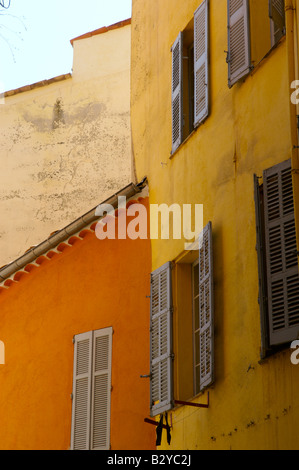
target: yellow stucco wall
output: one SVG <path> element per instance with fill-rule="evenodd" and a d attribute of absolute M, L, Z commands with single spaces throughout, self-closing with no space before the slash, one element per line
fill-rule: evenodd
<path fill-rule="evenodd" d="M 150 203 L 203 204 L 204 225 L 212 220 L 214 251 L 215 324 L 215 383 L 209 390 L 211 407 L 204 409 L 182 406 L 172 410 L 172 441 L 169 447 L 164 436 L 161 449 L 293 449 L 299 448 L 299 438 L 296 427 L 299 417 L 297 394 L 299 383 L 299 367 L 290 362 L 291 351 L 287 349 L 260 363 L 261 332 L 258 299 L 258 269 L 257 262 L 253 173 L 261 177 L 264 170 L 291 157 L 291 151 L 286 43 L 285 37 L 246 79 L 229 90 L 227 82 L 226 50 L 227 46 L 227 2 L 223 0 L 210 0 L 210 95 L 211 110 L 208 118 L 171 157 L 171 47 L 180 31 L 184 30 L 201 0 L 159 0 L 152 2 L 133 0 L 132 21 L 132 45 L 131 104 L 132 138 L 137 178 L 148 175 Z M 152 270 L 180 255 L 185 250 L 183 240 L 152 240 Z M 175 393 L 177 393 L 179 358 L 174 357 Z M 207 392 L 194 400 L 206 404 Z M 174 310 L 175 335 L 179 324 Z M 174 350 L 179 347 L 175 336 Z"/>
<path fill-rule="evenodd" d="M 74 41 L 73 73 L 60 80 L 50 80 L 42 86 L 33 86 L 29 89 L 6 93 L 4 104 L 0 106 L 1 145 L 0 200 L 0 267 L 21 255 L 31 246 L 39 243 L 56 230 L 60 229 L 127 184 L 132 180 L 131 169 L 130 100 L 130 51 L 131 29 L 130 23 L 111 30 Z"/>

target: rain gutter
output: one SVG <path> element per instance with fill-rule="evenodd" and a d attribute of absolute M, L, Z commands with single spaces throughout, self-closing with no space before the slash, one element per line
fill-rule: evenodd
<path fill-rule="evenodd" d="M 23 255 L 14 261 L 0 269 L 0 282 L 4 281 L 14 274 L 17 271 L 23 268 L 28 264 L 31 263 L 39 257 L 55 247 L 73 235 L 79 232 L 88 225 L 96 221 L 101 219 L 101 217 L 95 215 L 97 206 L 64 228 L 56 232 L 47 239 L 38 245 L 31 248 Z M 116 210 L 118 203 L 118 197 L 123 196 L 129 199 L 142 191 L 146 185 L 146 177 L 140 183 L 136 184 L 131 183 L 115 194 L 101 203 L 104 204 L 111 204 Z"/>

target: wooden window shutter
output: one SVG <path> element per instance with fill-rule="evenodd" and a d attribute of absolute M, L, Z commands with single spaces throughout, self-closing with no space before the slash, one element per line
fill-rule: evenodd
<path fill-rule="evenodd" d="M 209 44 L 209 0 L 204 0 L 194 14 L 194 98 L 194 127 L 198 126 L 209 114 L 209 62 L 208 58 Z"/>
<path fill-rule="evenodd" d="M 107 328 L 93 332 L 93 355 L 92 370 L 93 374 L 92 379 L 92 399 L 91 422 L 91 450 L 109 450 L 110 446 L 110 418 L 111 396 L 111 367 L 112 345 L 112 328 Z"/>
<path fill-rule="evenodd" d="M 270 345 L 276 345 L 291 341 L 297 338 L 299 330 L 299 283 L 295 224 L 291 164 L 290 159 L 265 171 L 263 175 L 264 195 L 267 275 L 269 318 L 269 327 Z"/>
<path fill-rule="evenodd" d="M 172 53 L 172 152 L 173 154 L 182 142 L 183 113 L 182 108 L 183 105 L 182 100 L 182 57 L 183 37 L 182 32 L 180 32 L 171 49 Z"/>
<path fill-rule="evenodd" d="M 269 0 L 269 16 L 274 22 L 277 27 L 282 31 L 285 27 L 285 7 L 284 0 Z"/>
<path fill-rule="evenodd" d="M 171 263 L 167 263 L 151 274 L 151 301 L 150 350 L 151 363 L 150 366 L 150 408 L 151 416 L 155 416 L 169 410 L 173 407 L 173 383 L 172 370 L 173 366 L 172 341 L 172 282 Z"/>
<path fill-rule="evenodd" d="M 256 247 L 258 263 L 259 296 L 258 300 L 259 304 L 260 312 L 261 336 L 261 358 L 265 358 L 267 354 L 267 350 L 269 349 L 268 326 L 268 315 L 267 292 L 265 252 L 264 233 L 264 216 L 262 186 L 260 185 L 258 176 L 254 174 L 254 196 L 255 204 L 256 226 Z"/>
<path fill-rule="evenodd" d="M 212 225 L 210 221 L 209 223 L 204 229 L 199 238 L 199 314 L 200 336 L 200 390 L 202 390 L 211 384 L 214 380 L 214 304 L 213 281 L 213 261 L 212 238 Z"/>
<path fill-rule="evenodd" d="M 91 370 L 92 348 L 92 331 L 75 336 L 74 355 L 73 384 L 72 422 L 71 437 L 71 449 L 76 450 L 89 450 L 90 434 L 90 430 L 91 386 Z"/>
<path fill-rule="evenodd" d="M 228 67 L 229 87 L 231 87 L 238 81 L 249 73 L 251 68 L 250 60 L 250 36 L 249 13 L 249 7 L 248 0 L 228 0 Z"/>

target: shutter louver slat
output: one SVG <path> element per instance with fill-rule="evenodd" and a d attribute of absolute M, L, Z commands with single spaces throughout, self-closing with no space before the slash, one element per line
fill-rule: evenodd
<path fill-rule="evenodd" d="M 249 11 L 248 0 L 228 0 L 228 64 L 229 86 L 230 88 L 238 81 L 250 72 L 250 46 Z"/>
<path fill-rule="evenodd" d="M 71 447 L 74 450 L 89 450 L 90 430 L 90 405 L 91 369 L 92 345 L 92 336 L 91 332 L 75 336 L 74 363 L 73 398 L 72 415 L 72 424 Z"/>
<path fill-rule="evenodd" d="M 94 347 L 93 370 L 92 410 L 91 421 L 91 450 L 109 450 L 110 444 L 110 406 L 111 384 L 111 355 L 112 347 L 111 343 L 112 339 L 112 328 L 105 328 L 107 329 L 99 330 L 94 332 L 93 349 Z"/>
<path fill-rule="evenodd" d="M 241 7 L 242 9 L 243 4 L 243 0 L 236 0 L 234 1 L 230 1 L 229 4 L 229 14 L 231 18 Z"/>
<path fill-rule="evenodd" d="M 291 163 L 287 161 L 275 166 L 264 172 L 265 212 L 265 227 L 266 249 L 269 316 L 270 344 L 275 345 L 296 339 L 299 331 L 299 285 L 298 264 L 296 254 L 296 236 L 292 187 Z"/>
<path fill-rule="evenodd" d="M 208 0 L 204 0 L 194 14 L 194 92 L 194 127 L 198 126 L 209 114 L 209 80 L 208 57 L 209 20 L 208 17 L 209 5 Z"/>
<path fill-rule="evenodd" d="M 288 303 L 289 317 L 289 326 L 292 326 L 297 325 L 298 327 L 299 321 L 299 311 L 298 306 L 299 298 L 298 300 L 299 284 L 299 280 L 298 275 L 296 275 L 288 277 L 287 282 Z"/>
<path fill-rule="evenodd" d="M 172 303 L 171 280 L 171 264 L 169 262 L 151 274 L 151 318 L 150 339 L 151 349 L 150 354 L 151 360 L 150 369 L 151 373 L 150 386 L 150 406 L 151 416 L 155 416 L 171 409 L 173 405 L 172 374 Z"/>
<path fill-rule="evenodd" d="M 76 382 L 76 387 L 75 391 L 76 397 L 75 427 L 74 442 L 74 448 L 78 450 L 84 450 L 87 448 L 86 437 L 88 433 L 88 416 L 89 412 L 88 405 L 88 401 L 86 398 L 89 392 L 88 387 L 88 378 L 78 379 Z"/>
<path fill-rule="evenodd" d="M 202 390 L 213 382 L 214 378 L 214 312 L 213 289 L 213 267 L 212 244 L 212 225 L 211 221 L 204 229 L 200 237 L 199 260 L 199 313 L 200 335 L 199 339 L 200 359 L 200 390 Z"/>
<path fill-rule="evenodd" d="M 173 154 L 182 142 L 182 124 L 183 120 L 182 109 L 182 33 L 180 32 L 177 38 L 172 47 L 172 152 Z"/>
<path fill-rule="evenodd" d="M 93 425 L 93 449 L 98 448 L 107 449 L 107 420 L 108 416 L 107 412 L 108 392 L 108 374 L 104 374 L 95 377 L 94 384 L 94 391 L 95 395 L 94 402 Z"/>

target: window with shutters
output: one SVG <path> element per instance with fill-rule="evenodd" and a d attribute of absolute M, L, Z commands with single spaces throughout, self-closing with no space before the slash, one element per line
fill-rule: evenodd
<path fill-rule="evenodd" d="M 112 331 L 112 328 L 107 328 L 76 335 L 74 338 L 74 362 L 73 377 L 72 408 L 71 450 L 109 450 L 110 446 L 110 410 L 111 378 Z"/>
<path fill-rule="evenodd" d="M 172 341 L 173 337 L 172 330 L 172 315 L 173 311 L 172 304 L 172 280 L 171 263 L 168 263 L 155 271 L 151 275 L 151 305 L 150 346 L 151 347 L 150 356 L 151 360 L 150 365 L 150 389 L 151 415 L 154 416 L 172 408 L 173 404 L 173 348 Z"/>
<path fill-rule="evenodd" d="M 194 251 L 187 253 L 177 259 L 162 266 L 151 274 L 151 353 L 150 394 L 151 400 L 150 407 L 151 415 L 155 416 L 173 408 L 175 400 L 188 400 L 202 391 L 214 381 L 214 334 L 212 244 L 212 228 L 210 222 L 205 228 L 200 237 L 199 251 Z"/>
<path fill-rule="evenodd" d="M 258 263 L 259 271 L 259 301 L 261 316 L 262 342 L 261 356 L 264 357 L 280 349 L 286 344 L 289 348 L 290 342 L 298 338 L 299 332 L 299 281 L 293 195 L 291 167 L 291 161 L 289 160 L 264 171 L 262 179 L 254 175 L 256 215 Z"/>
<path fill-rule="evenodd" d="M 270 49 L 276 45 L 285 34 L 285 4 L 284 0 L 227 0 L 228 22 L 228 49 L 227 53 L 228 73 L 228 83 L 230 87 L 248 75 L 252 69 L 260 63 L 267 55 Z"/>
<path fill-rule="evenodd" d="M 209 0 L 203 0 L 197 10 L 195 11 L 194 16 L 184 30 L 179 33 L 171 49 L 172 57 L 172 151 L 173 154 L 191 132 L 205 120 L 209 113 L 209 79 L 208 56 L 208 31 L 209 23 L 208 19 L 209 5 Z"/>
<path fill-rule="evenodd" d="M 284 0 L 269 0 L 269 14 L 271 22 L 271 45 L 274 46 L 285 34 L 285 4 Z"/>

